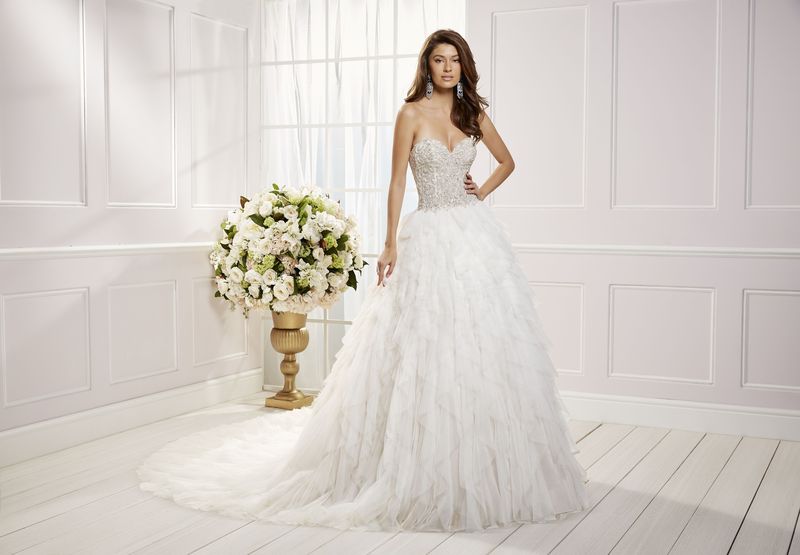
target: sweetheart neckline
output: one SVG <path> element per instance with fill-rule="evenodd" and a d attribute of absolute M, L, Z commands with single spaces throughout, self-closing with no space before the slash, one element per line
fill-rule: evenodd
<path fill-rule="evenodd" d="M 440 140 L 432 137 L 425 137 L 413 144 L 411 150 L 414 151 L 415 147 L 425 141 L 433 141 L 444 147 L 449 154 L 453 154 L 456 150 L 460 144 L 467 140 L 471 140 L 471 136 L 467 136 L 457 142 L 452 151 L 448 148 L 446 144 Z"/>

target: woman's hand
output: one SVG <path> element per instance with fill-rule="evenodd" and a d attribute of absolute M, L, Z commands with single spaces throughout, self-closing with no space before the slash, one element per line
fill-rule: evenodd
<path fill-rule="evenodd" d="M 378 285 L 383 285 L 385 288 L 385 278 L 389 277 L 393 273 L 396 263 L 397 257 L 396 246 L 386 246 L 377 261 Z M 384 270 L 388 268 L 389 269 L 384 279 Z"/>
<path fill-rule="evenodd" d="M 477 185 L 472 179 L 470 174 L 467 172 L 464 181 L 465 185 L 465 189 L 468 194 L 475 194 L 482 202 L 485 198 L 480 189 Z"/>

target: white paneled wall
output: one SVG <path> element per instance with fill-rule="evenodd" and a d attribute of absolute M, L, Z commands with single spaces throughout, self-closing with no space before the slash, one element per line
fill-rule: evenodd
<path fill-rule="evenodd" d="M 261 317 L 245 319 L 213 296 L 213 273 L 207 257 L 226 211 L 239 204 L 239 196 L 259 188 L 259 3 L 255 0 L 212 2 L 197 0 L 2 0 L 0 8 L 0 224 L 0 432 L 185 387 L 200 387 L 189 405 L 173 402 L 175 414 L 214 401 L 201 388 L 210 383 L 227 383 L 212 394 L 246 393 L 259 386 L 263 349 Z M 119 419 L 119 428 L 169 416 L 170 400 L 157 410 L 137 410 Z M 3 462 L 15 458 L 4 452 Z"/>
<path fill-rule="evenodd" d="M 793 0 L 638 0 L 624 1 L 501 0 L 468 3 L 467 29 L 494 121 L 516 161 L 516 171 L 488 200 L 507 228 L 523 260 L 554 347 L 561 389 L 569 392 L 572 416 L 631 421 L 668 401 L 695 420 L 685 423 L 653 418 L 655 424 L 694 427 L 713 426 L 717 417 L 745 427 L 755 416 L 762 425 L 749 429 L 755 434 L 800 438 L 800 104 L 800 4 Z M 482 147 L 473 174 L 479 182 L 495 166 L 487 150 Z"/>

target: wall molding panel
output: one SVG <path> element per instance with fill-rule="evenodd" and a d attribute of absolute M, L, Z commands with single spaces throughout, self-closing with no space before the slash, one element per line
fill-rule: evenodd
<path fill-rule="evenodd" d="M 104 41 L 106 116 L 105 114 L 107 205 L 119 207 L 176 207 L 177 189 L 177 167 L 175 75 L 175 7 L 150 0 L 107 0 Z M 131 118 L 130 105 L 136 105 L 148 114 L 147 118 Z M 131 152 L 147 160 L 147 164 L 130 164 Z M 145 48 L 148 54 L 131 60 L 130 51 Z M 159 202 L 151 196 L 164 196 Z M 143 44 L 142 36 L 147 36 L 148 40 Z"/>
<path fill-rule="evenodd" d="M 0 296 L 0 374 L 2 378 L 2 409 L 47 401 L 59 397 L 92 390 L 92 371 L 91 364 L 89 291 L 86 287 L 32 291 Z M 39 324 L 48 320 L 53 323 L 53 327 L 45 327 Z M 57 368 L 57 374 L 48 375 L 47 368 Z"/>
<path fill-rule="evenodd" d="M 746 155 L 744 208 L 748 211 L 794 211 L 800 209 L 800 196 L 797 185 L 798 166 L 796 153 L 800 147 L 800 135 L 796 132 L 800 124 L 800 115 L 797 110 L 788 110 L 783 108 L 795 105 L 798 92 L 798 69 L 795 55 L 785 55 L 795 53 L 800 49 L 800 34 L 797 29 L 796 5 L 789 0 L 774 2 L 747 0 L 746 148 Z"/>
<path fill-rule="evenodd" d="M 108 306 L 109 384 L 116 384 L 178 371 L 177 280 L 167 280 L 129 284 L 112 284 L 108 286 Z M 148 345 L 146 349 L 141 348 L 142 344 Z"/>
<path fill-rule="evenodd" d="M 19 1 L 3 2 L 0 6 L 0 50 L 14 54 L 3 58 L 2 71 L 4 81 L 14 83 L 16 88 L 4 87 L 0 101 L 0 119 L 3 123 L 0 140 L 0 208 L 6 212 L 14 209 L 83 207 L 87 205 L 88 192 L 87 175 L 87 105 L 88 101 L 87 68 L 87 0 L 75 0 L 65 3 L 54 0 L 46 0 L 35 5 Z M 58 21 L 58 32 L 38 21 L 38 14 L 49 12 L 63 16 Z M 29 160 L 45 158 L 49 163 L 30 166 Z M 57 71 L 50 64 L 60 60 L 66 69 Z M 64 17 L 64 10 L 69 10 L 69 17 Z"/>

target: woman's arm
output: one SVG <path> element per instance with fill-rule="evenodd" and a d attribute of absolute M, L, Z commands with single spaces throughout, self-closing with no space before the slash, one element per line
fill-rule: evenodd
<path fill-rule="evenodd" d="M 413 139 L 415 118 L 412 105 L 406 103 L 399 109 L 395 123 L 393 141 L 391 175 L 388 192 L 387 213 L 387 227 L 385 247 L 396 246 L 396 235 L 400 214 L 405 193 L 408 162 Z"/>
<path fill-rule="evenodd" d="M 479 122 L 483 135 L 482 140 L 490 152 L 498 162 L 498 165 L 482 186 L 478 189 L 479 193 L 479 198 L 482 200 L 497 188 L 513 171 L 515 167 L 514 161 L 508 149 L 485 111 L 479 116 Z"/>
<path fill-rule="evenodd" d="M 386 278 L 392 275 L 397 260 L 396 243 L 396 237 L 406 185 L 407 167 L 413 140 L 415 121 L 414 107 L 406 102 L 399 110 L 395 121 L 393 144 L 391 178 L 389 186 L 387 205 L 387 227 L 384 251 L 377 260 L 378 285 L 384 285 L 384 269 L 388 267 Z"/>

